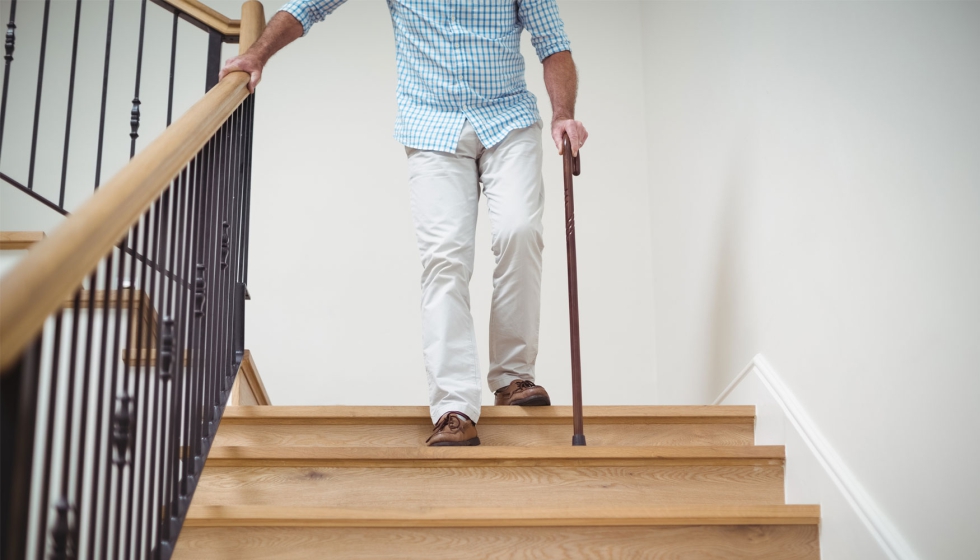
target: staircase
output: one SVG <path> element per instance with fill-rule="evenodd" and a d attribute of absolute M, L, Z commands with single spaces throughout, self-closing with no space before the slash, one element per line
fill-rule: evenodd
<path fill-rule="evenodd" d="M 437 558 L 510 558 L 819 559 L 819 506 L 784 505 L 784 448 L 754 445 L 754 407 L 685 406 L 585 407 L 587 447 L 570 446 L 571 407 L 485 407 L 478 427 L 483 445 L 472 448 L 428 448 L 423 443 L 432 428 L 426 407 L 323 407 L 243 406 L 227 407 L 175 549 L 176 559 Z"/>

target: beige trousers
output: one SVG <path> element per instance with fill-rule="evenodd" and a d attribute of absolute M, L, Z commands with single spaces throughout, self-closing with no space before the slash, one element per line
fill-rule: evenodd
<path fill-rule="evenodd" d="M 538 347 L 543 236 L 542 221 L 544 194 L 541 171 L 542 157 L 541 123 L 512 132 L 498 145 L 486 149 L 468 122 L 464 124 L 455 154 L 407 148 L 411 205 L 423 269 L 421 281 L 422 299 L 423 352 L 429 387 L 430 411 L 433 422 L 449 411 L 461 411 L 475 422 L 479 420 L 482 385 L 468 287 L 472 274 L 479 197 L 483 192 L 487 201 L 495 261 L 490 326 L 488 385 L 493 392 L 517 379 L 533 380 Z"/>

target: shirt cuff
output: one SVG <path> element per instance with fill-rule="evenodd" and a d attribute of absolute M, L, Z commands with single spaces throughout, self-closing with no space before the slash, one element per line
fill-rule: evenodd
<path fill-rule="evenodd" d="M 539 61 L 543 62 L 544 59 L 556 53 L 564 51 L 571 51 L 571 45 L 569 40 L 562 40 L 554 42 L 535 46 L 536 51 Z"/>
<path fill-rule="evenodd" d="M 308 0 L 294 0 L 281 7 L 279 11 L 289 13 L 302 25 L 304 37 L 309 31 L 314 24 L 323 20 L 330 12 L 325 12 L 317 7 L 315 2 L 311 2 Z"/>

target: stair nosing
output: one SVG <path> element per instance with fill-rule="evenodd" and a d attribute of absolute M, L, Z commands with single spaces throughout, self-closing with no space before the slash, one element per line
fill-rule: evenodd
<path fill-rule="evenodd" d="M 420 406 L 279 406 L 263 407 L 253 406 L 226 410 L 222 420 L 222 425 L 260 425 L 264 424 L 341 425 L 363 424 L 384 425 L 431 425 L 428 407 Z M 583 406 L 583 417 L 587 424 L 691 424 L 695 423 L 716 424 L 755 424 L 755 406 Z M 572 406 L 526 407 L 504 407 L 488 406 L 482 408 L 479 424 L 566 424 L 572 420 Z"/>
<path fill-rule="evenodd" d="M 505 507 L 464 507 L 386 508 L 382 509 L 268 506 L 191 506 L 184 523 L 188 527 L 274 526 L 317 527 L 504 527 L 613 526 L 751 525 L 819 525 L 820 505 L 743 505 L 612 507 L 551 508 Z"/>
<path fill-rule="evenodd" d="M 785 450 L 783 446 L 665 446 L 597 447 L 548 446 L 536 447 L 512 446 L 447 447 L 434 448 L 421 446 L 406 447 L 240 446 L 216 446 L 211 449 L 206 464 L 212 467 L 250 466 L 430 467 L 487 466 L 590 466 L 719 465 L 779 466 L 785 465 Z"/>

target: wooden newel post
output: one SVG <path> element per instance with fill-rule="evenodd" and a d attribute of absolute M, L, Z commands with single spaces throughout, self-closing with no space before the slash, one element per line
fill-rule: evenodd
<path fill-rule="evenodd" d="M 574 214 L 573 177 L 580 175 L 580 156 L 573 156 L 568 134 L 563 134 L 564 182 L 566 239 L 570 328 L 570 338 L 572 378 L 573 424 L 574 429 L 572 446 L 586 446 L 583 424 L 579 324 L 575 230 Z"/>

